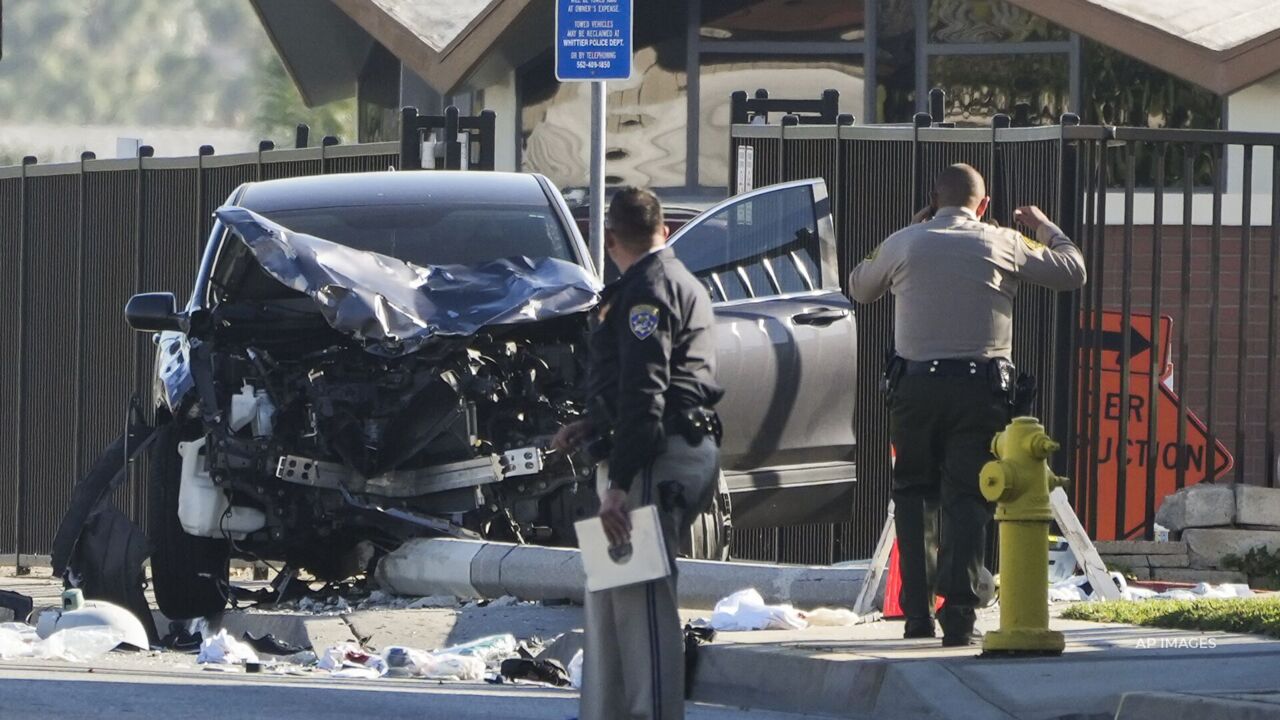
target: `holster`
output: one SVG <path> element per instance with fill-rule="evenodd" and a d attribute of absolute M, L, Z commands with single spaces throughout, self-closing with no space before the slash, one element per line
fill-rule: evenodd
<path fill-rule="evenodd" d="M 886 357 L 886 361 L 881 382 L 881 389 L 887 398 L 891 398 L 898 384 L 906 369 L 906 360 L 890 350 Z"/>
<path fill-rule="evenodd" d="M 684 437 L 691 446 L 696 446 L 706 437 L 712 437 L 717 446 L 721 445 L 723 434 L 723 427 L 717 414 L 712 410 L 702 407 L 698 407 L 674 414 L 666 418 L 663 426 L 669 431 Z"/>

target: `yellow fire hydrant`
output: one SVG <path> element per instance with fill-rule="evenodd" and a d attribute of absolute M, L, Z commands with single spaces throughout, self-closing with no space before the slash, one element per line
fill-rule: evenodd
<path fill-rule="evenodd" d="M 1017 417 L 992 440 L 992 453 L 999 459 L 985 464 L 980 475 L 981 492 L 988 500 L 998 503 L 995 518 L 999 524 L 1000 560 L 1000 629 L 984 635 L 983 654 L 1060 655 L 1064 648 L 1063 634 L 1048 628 L 1048 524 L 1054 518 L 1048 497 L 1052 489 L 1066 484 L 1067 480 L 1053 474 L 1046 461 L 1061 446 L 1048 436 L 1043 426 L 1034 417 Z"/>

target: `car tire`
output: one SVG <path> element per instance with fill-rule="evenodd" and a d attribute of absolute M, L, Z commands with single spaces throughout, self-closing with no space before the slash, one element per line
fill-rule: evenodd
<path fill-rule="evenodd" d="M 181 459 L 178 453 L 179 432 L 174 422 L 159 429 L 160 436 L 151 452 L 148 482 L 148 533 L 152 547 L 151 562 L 152 584 L 157 604 L 161 612 L 170 619 L 187 619 L 208 616 L 224 610 L 227 601 L 225 590 L 229 576 L 230 546 L 225 540 L 192 536 L 185 532 L 178 517 L 178 503 L 181 475 Z"/>
<path fill-rule="evenodd" d="M 725 561 L 730 559 L 731 531 L 729 494 L 723 491 L 723 481 L 721 490 L 717 492 L 711 507 L 696 517 L 682 545 L 680 555 L 691 559 Z"/>

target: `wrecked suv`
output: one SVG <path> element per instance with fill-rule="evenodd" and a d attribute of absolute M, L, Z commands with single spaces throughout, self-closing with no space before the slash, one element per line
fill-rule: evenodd
<path fill-rule="evenodd" d="M 108 455 L 148 449 L 148 528 L 152 580 L 159 608 L 170 617 L 197 617 L 220 611 L 227 601 L 229 559 L 280 561 L 322 579 L 339 580 L 368 570 L 376 559 L 410 537 L 432 535 L 571 545 L 573 522 L 597 509 L 591 467 L 584 458 L 547 449 L 556 428 L 582 415 L 586 317 L 600 290 L 585 246 L 557 189 L 541 175 L 500 173 L 388 172 L 301 178 L 245 184 L 218 211 L 190 299 L 182 311 L 168 292 L 136 295 L 125 309 L 130 326 L 155 334 L 154 423 L 140 423 Z M 684 551 L 696 557 L 724 557 L 731 496 L 734 521 L 745 527 L 847 518 L 852 468 L 853 317 L 835 282 L 835 251 L 823 182 L 805 180 L 733 198 L 689 223 L 671 238 L 676 252 L 709 288 L 717 307 L 726 430 L 721 498 L 696 526 Z M 123 518 L 108 527 L 89 527 L 55 553 L 74 582 L 110 575 L 84 546 L 103 542 L 135 555 L 144 551 L 120 529 Z M 89 504 L 106 501 L 104 489 L 74 501 L 60 536 L 74 537 Z M 95 466 L 98 489 L 113 470 Z"/>

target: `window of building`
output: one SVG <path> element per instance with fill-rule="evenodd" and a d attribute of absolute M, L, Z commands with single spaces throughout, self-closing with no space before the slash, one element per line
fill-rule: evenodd
<path fill-rule="evenodd" d="M 968 44 L 1062 41 L 1069 39 L 1069 33 L 1064 29 L 1002 0 L 928 0 L 928 38 L 931 43 Z"/>
<path fill-rule="evenodd" d="M 1069 56 L 1060 54 L 1026 55 L 940 55 L 929 57 L 928 72 L 931 86 L 946 89 L 945 121 L 955 122 L 959 126 L 977 126 L 990 127 L 993 117 L 1000 112 L 1018 118 L 1018 125 L 1048 125 L 1057 123 L 1062 114 L 1069 111 Z"/>
<path fill-rule="evenodd" d="M 1082 45 L 1084 76 L 1081 116 L 1083 123 L 1135 127 L 1190 129 L 1223 129 L 1223 99 L 1215 94 L 1134 59 L 1112 48 L 1086 40 Z M 1143 144 L 1135 158 L 1135 183 L 1140 186 L 1154 186 L 1156 158 L 1153 145 Z M 1109 155 L 1108 184 L 1121 187 L 1125 182 L 1125 152 L 1117 150 Z M 1196 160 L 1195 184 L 1200 186 L 1212 185 L 1212 163 L 1206 148 Z M 1166 159 L 1165 183 L 1169 186 L 1182 185 L 1184 161 L 1172 153 Z"/>
<path fill-rule="evenodd" d="M 865 0 L 701 0 L 700 37 L 715 40 L 821 42 L 862 41 L 865 37 Z"/>

